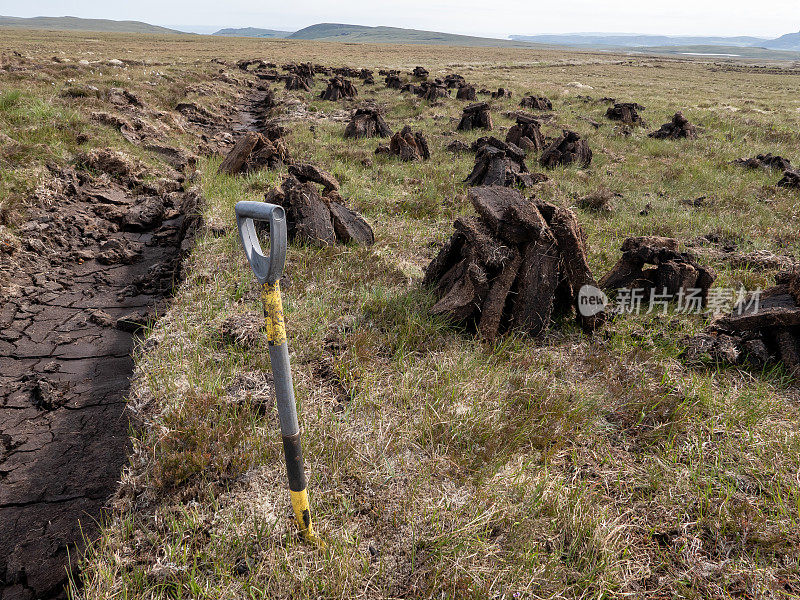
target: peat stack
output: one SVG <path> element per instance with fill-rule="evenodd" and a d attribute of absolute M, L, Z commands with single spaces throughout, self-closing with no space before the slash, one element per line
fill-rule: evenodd
<path fill-rule="evenodd" d="M 332 246 L 338 243 L 354 243 L 362 245 L 370 245 L 374 243 L 374 235 L 372 229 L 362 216 L 345 206 L 338 191 L 339 184 L 333 176 L 312 165 L 306 164 L 290 165 L 289 173 L 280 186 L 267 192 L 264 201 L 282 206 L 286 212 L 288 236 L 292 239 L 311 244 Z M 317 185 L 323 186 L 321 192 Z"/>
<path fill-rule="evenodd" d="M 310 62 L 297 64 L 295 63 L 290 63 L 282 65 L 282 69 L 287 72 L 295 74 L 307 79 L 311 78 L 313 82 L 313 77 L 316 71 L 315 66 Z"/>
<path fill-rule="evenodd" d="M 369 85 L 374 85 L 375 81 L 373 71 L 370 69 L 362 68 L 359 73 L 358 78 L 362 80 L 364 84 Z"/>
<path fill-rule="evenodd" d="M 399 88 L 401 93 L 405 92 L 410 93 L 417 95 L 422 95 L 422 88 L 415 84 L 410 82 L 406 82 Z"/>
<path fill-rule="evenodd" d="M 758 368 L 777 360 L 781 360 L 791 375 L 800 379 L 800 270 L 796 269 L 776 274 L 776 285 L 762 292 L 757 300 L 752 295 L 738 303 L 731 313 L 714 320 L 704 332 L 687 340 L 683 355 L 689 362 L 721 362 L 735 365 L 747 363 Z"/>
<path fill-rule="evenodd" d="M 394 89 L 402 89 L 403 83 L 400 78 L 399 73 L 393 72 L 385 75 L 385 84 L 387 88 Z"/>
<path fill-rule="evenodd" d="M 462 75 L 458 74 L 449 74 L 444 77 L 443 81 L 448 88 L 459 88 L 466 84 L 466 80 Z"/>
<path fill-rule="evenodd" d="M 291 63 L 283 66 L 282 68 L 289 73 L 286 77 L 286 89 L 309 91 L 314 87 L 314 81 L 315 67 L 311 62 L 297 64 Z"/>
<path fill-rule="evenodd" d="M 544 150 L 540 158 L 540 163 L 543 167 L 550 168 L 560 165 L 567 165 L 576 163 L 584 167 L 588 166 L 591 162 L 592 158 L 592 152 L 587 142 L 576 133 L 569 130 L 563 130 L 562 135 L 555 139 Z"/>
<path fill-rule="evenodd" d="M 477 97 L 476 91 L 474 86 L 466 84 L 459 86 L 456 94 L 456 98 L 460 100 L 464 100 L 475 101 Z"/>
<path fill-rule="evenodd" d="M 481 129 L 492 130 L 492 121 L 488 102 L 477 102 L 469 105 L 464 108 L 461 120 L 456 130 L 463 131 L 469 131 L 473 129 Z"/>
<path fill-rule="evenodd" d="M 385 121 L 379 109 L 375 107 L 364 106 L 355 110 L 345 130 L 344 135 L 347 138 L 382 137 L 388 137 L 393 134 Z"/>
<path fill-rule="evenodd" d="M 260 59 L 244 59 L 236 62 L 236 67 L 243 71 L 249 71 L 250 66 L 255 66 L 254 70 L 258 70 L 266 67 L 266 62 Z"/>
<path fill-rule="evenodd" d="M 341 99 L 352 99 L 356 97 L 358 93 L 356 88 L 351 81 L 339 76 L 330 79 L 326 88 L 320 95 L 321 99 L 332 101 L 337 101 Z"/>
<path fill-rule="evenodd" d="M 768 153 L 766 154 L 760 154 L 752 158 L 741 158 L 734 161 L 735 164 L 751 169 L 756 169 L 760 168 L 767 169 L 779 169 L 783 171 L 791 170 L 791 164 L 789 160 L 780 156 Z"/>
<path fill-rule="evenodd" d="M 585 285 L 596 285 L 587 263 L 584 235 L 574 214 L 567 209 L 523 197 L 519 191 L 510 188 L 493 186 L 468 189 L 468 195 L 479 217 L 460 217 L 454 222 L 455 232 L 426 269 L 423 284 L 434 288 L 438 300 L 431 310 L 434 314 L 444 316 L 453 322 L 475 328 L 482 337 L 491 342 L 500 334 L 510 330 L 520 330 L 536 337 L 546 330 L 554 317 L 571 314 L 577 303 L 577 292 Z M 606 320 L 602 311 L 589 316 L 575 315 L 584 330 L 590 333 Z"/>
<path fill-rule="evenodd" d="M 289 74 L 285 76 L 285 90 L 298 90 L 310 92 L 313 85 L 313 77 L 310 81 L 307 79 L 295 74 Z"/>
<path fill-rule="evenodd" d="M 544 97 L 539 97 L 531 95 L 522 98 L 520 102 L 520 107 L 536 110 L 552 110 L 552 102 L 548 99 Z"/>
<path fill-rule="evenodd" d="M 430 102 L 434 102 L 440 98 L 444 98 L 449 97 L 450 92 L 445 85 L 437 80 L 438 81 L 432 82 L 424 81 L 419 87 L 416 92 L 421 98 Z"/>
<path fill-rule="evenodd" d="M 464 153 L 470 151 L 470 146 L 461 140 L 455 139 L 449 143 L 446 147 L 447 150 L 454 153 Z"/>
<path fill-rule="evenodd" d="M 777 185 L 781 187 L 800 189 L 800 170 L 786 170 L 783 174 L 782 178 Z"/>
<path fill-rule="evenodd" d="M 327 70 L 343 78 L 358 78 L 361 72 L 360 70 L 351 67 L 345 66 L 343 67 L 334 67 L 331 69 Z M 315 69 L 318 73 L 322 72 L 318 65 Z"/>
<path fill-rule="evenodd" d="M 425 79 L 429 76 L 429 71 L 423 67 L 418 66 L 413 69 L 411 73 L 414 77 Z"/>
<path fill-rule="evenodd" d="M 399 156 L 403 161 L 426 160 L 430 158 L 430 153 L 427 141 L 423 134 L 419 132 L 413 133 L 410 126 L 405 126 L 402 130 L 395 133 L 392 137 L 388 146 L 379 146 L 376 150 L 376 154 L 385 153 Z"/>
<path fill-rule="evenodd" d="M 649 134 L 649 137 L 657 139 L 679 139 L 683 138 L 690 139 L 696 139 L 697 135 L 696 127 L 685 118 L 681 112 L 677 112 L 669 122 L 661 126 L 661 128 Z"/>
<path fill-rule="evenodd" d="M 510 98 L 512 95 L 512 91 L 501 87 L 496 91 L 491 92 L 491 96 L 493 99 L 498 98 Z"/>
<path fill-rule="evenodd" d="M 530 174 L 524 161 L 525 153 L 522 149 L 511 143 L 507 143 L 493 137 L 485 137 L 475 141 L 472 148 L 476 150 L 475 166 L 464 182 L 471 186 L 514 186 L 529 187 L 548 179 L 542 174 Z"/>
<path fill-rule="evenodd" d="M 636 103 L 615 103 L 613 106 L 608 108 L 606 115 L 608 119 L 622 122 L 626 124 L 635 125 L 645 125 L 637 111 L 644 110 L 644 107 Z"/>
<path fill-rule="evenodd" d="M 644 236 L 628 238 L 624 242 L 621 249 L 623 254 L 617 264 L 599 282 L 601 288 L 611 291 L 622 289 L 643 289 L 643 300 L 650 298 L 651 291 L 665 301 L 674 301 L 695 294 L 706 304 L 709 289 L 717 276 L 712 269 L 697 263 L 691 254 L 678 252 L 678 243 L 676 239 Z"/>
<path fill-rule="evenodd" d="M 539 120 L 529 113 L 522 112 L 518 112 L 513 115 L 516 120 L 516 124 L 509 129 L 506 136 L 506 142 L 511 143 L 521 148 L 526 151 L 541 151 L 545 146 L 544 138 L 541 132 Z"/>
<path fill-rule="evenodd" d="M 277 169 L 290 162 L 290 155 L 282 137 L 283 129 L 279 127 L 269 130 L 264 134 L 256 132 L 246 132 L 239 138 L 218 168 L 219 173 L 232 174 L 246 173 L 264 168 Z"/>

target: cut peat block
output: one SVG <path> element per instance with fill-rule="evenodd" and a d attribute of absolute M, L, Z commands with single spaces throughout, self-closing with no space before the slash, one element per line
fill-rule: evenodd
<path fill-rule="evenodd" d="M 289 173 L 280 186 L 269 191 L 264 201 L 284 207 L 287 217 L 287 228 L 290 239 L 310 244 L 331 246 L 337 243 L 353 243 L 371 246 L 374 242 L 374 234 L 369 224 L 357 213 L 346 207 L 338 191 L 339 185 L 334 176 L 308 163 L 289 166 Z M 321 192 L 317 185 L 323 186 Z"/>
<path fill-rule="evenodd" d="M 464 108 L 461 120 L 457 128 L 460 131 L 469 131 L 475 129 L 482 129 L 491 130 L 493 126 L 490 111 L 490 105 L 486 102 L 478 102 L 469 105 Z"/>
<path fill-rule="evenodd" d="M 320 95 L 321 99 L 332 101 L 337 101 L 341 99 L 352 99 L 358 96 L 358 91 L 351 81 L 338 76 L 330 79 L 326 88 Z"/>
<path fill-rule="evenodd" d="M 587 167 L 591 163 L 592 157 L 592 152 L 588 145 L 588 143 L 575 132 L 568 130 L 563 130 L 563 134 L 551 142 L 544 150 L 540 158 L 540 164 L 546 168 L 552 168 L 558 165 L 564 165 L 577 164 L 583 167 Z"/>
<path fill-rule="evenodd" d="M 380 146 L 375 150 L 376 154 L 390 154 L 398 156 L 404 161 L 423 160 L 428 160 L 431 156 L 426 138 L 421 132 L 413 133 L 410 126 L 405 126 L 402 130 L 395 133 L 390 140 L 390 144 Z"/>
<path fill-rule="evenodd" d="M 644 110 L 644 107 L 636 103 L 615 103 L 613 106 L 608 108 L 606 115 L 608 119 L 622 122 L 631 125 L 645 125 L 638 112 Z"/>
<path fill-rule="evenodd" d="M 545 146 L 544 138 L 540 129 L 541 123 L 535 116 L 525 112 L 519 111 L 512 114 L 517 123 L 508 130 L 506 137 L 506 142 L 512 143 L 526 151 L 540 152 Z"/>
<path fill-rule="evenodd" d="M 271 139 L 266 135 L 255 132 L 245 132 L 237 141 L 218 168 L 218 172 L 228 174 L 246 173 L 264 168 L 277 169 L 290 161 L 289 152 L 282 138 L 278 137 Z"/>
<path fill-rule="evenodd" d="M 475 101 L 477 97 L 476 88 L 471 85 L 465 84 L 457 88 L 456 99 L 462 100 Z"/>
<path fill-rule="evenodd" d="M 615 291 L 621 289 L 642 289 L 647 298 L 652 291 L 668 301 L 675 301 L 682 295 L 686 296 L 693 290 L 699 290 L 698 294 L 705 305 L 709 289 L 717 276 L 711 268 L 698 264 L 691 254 L 678 252 L 678 241 L 671 238 L 645 236 L 629 238 L 624 241 L 622 247 L 623 255 L 614 267 L 600 281 L 600 287 L 609 291 Z"/>
<path fill-rule="evenodd" d="M 522 149 L 511 143 L 502 141 L 493 137 L 481 137 L 473 143 L 472 149 L 476 151 L 475 166 L 464 182 L 471 186 L 489 186 L 493 185 L 530 187 L 548 179 L 546 175 L 529 173 L 524 161 L 525 153 Z"/>
<path fill-rule="evenodd" d="M 519 105 L 523 108 L 534 110 L 548 111 L 552 110 L 552 102 L 545 97 L 535 96 L 531 95 L 522 98 Z"/>
<path fill-rule="evenodd" d="M 777 185 L 781 187 L 800 189 L 800 170 L 787 170 L 783 173 L 783 177 L 779 181 Z"/>
<path fill-rule="evenodd" d="M 791 376 L 800 380 L 800 269 L 796 269 L 780 272 L 776 277 L 776 285 L 762 292 L 756 303 L 753 297 L 744 299 L 728 314 L 714 320 L 702 333 L 685 340 L 686 346 L 682 355 L 689 363 L 723 363 L 733 365 L 747 365 L 759 369 L 771 363 L 780 361 Z"/>
<path fill-rule="evenodd" d="M 649 134 L 649 137 L 657 139 L 697 139 L 697 128 L 687 120 L 681 112 L 677 112 L 669 122 L 661 126 L 661 128 Z"/>
<path fill-rule="evenodd" d="M 382 137 L 388 137 L 392 135 L 392 131 L 386 123 L 380 110 L 371 106 L 363 106 L 354 111 L 350 121 L 344 131 L 344 137 L 349 138 Z"/>
<path fill-rule="evenodd" d="M 752 158 L 741 158 L 734 161 L 735 164 L 751 169 L 778 169 L 782 171 L 791 170 L 791 162 L 787 159 L 783 157 L 767 153 L 765 154 L 760 154 Z"/>
<path fill-rule="evenodd" d="M 453 322 L 473 328 L 485 339 L 491 342 L 506 331 L 517 330 L 536 336 L 549 329 L 554 315 L 571 314 L 577 302 L 577 293 L 583 285 L 596 285 L 588 266 L 583 233 L 573 212 L 537 200 L 524 198 L 518 190 L 500 186 L 470 187 L 468 194 L 478 217 L 459 217 L 454 224 L 455 232 L 428 266 L 423 283 L 433 288 L 438 299 L 431 311 Z M 576 318 L 586 332 L 591 332 L 606 321 L 603 311 L 585 318 L 576 312 Z"/>
<path fill-rule="evenodd" d="M 350 121 L 346 127 L 344 135 L 347 138 L 388 137 L 392 135 L 391 130 L 385 121 L 380 110 L 374 107 L 367 106 L 358 108 L 354 111 Z"/>

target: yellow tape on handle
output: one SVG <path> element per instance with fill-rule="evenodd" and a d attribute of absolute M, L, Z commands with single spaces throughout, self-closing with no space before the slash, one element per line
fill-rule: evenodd
<path fill-rule="evenodd" d="M 277 346 L 287 341 L 279 282 L 277 280 L 274 284 L 266 283 L 262 285 L 261 294 L 262 302 L 264 307 L 268 344 Z"/>

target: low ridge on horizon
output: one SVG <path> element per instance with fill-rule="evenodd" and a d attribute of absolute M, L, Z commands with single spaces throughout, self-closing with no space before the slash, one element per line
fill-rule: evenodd
<path fill-rule="evenodd" d="M 585 33 L 510 35 L 506 39 L 386 26 L 371 26 L 337 23 L 319 23 L 294 31 L 253 27 L 224 27 L 211 34 L 215 36 L 330 41 L 353 43 L 382 43 L 498 47 L 523 47 L 562 46 L 586 49 L 615 50 L 677 54 L 721 54 L 746 58 L 798 59 L 790 53 L 800 52 L 800 32 L 786 34 L 774 39 L 754 36 L 695 36 L 589 32 Z M 88 19 L 70 16 L 54 17 L 41 16 L 26 18 L 0 15 L 0 27 L 129 33 L 196 34 L 134 20 Z"/>
<path fill-rule="evenodd" d="M 0 15 L 0 27 L 7 27 L 21 29 L 38 29 L 68 31 L 94 31 L 101 32 L 134 33 L 190 34 L 178 30 L 150 24 L 145 22 L 132 20 L 91 19 L 69 16 L 50 17 L 46 16 L 41 16 L 26 18 Z"/>

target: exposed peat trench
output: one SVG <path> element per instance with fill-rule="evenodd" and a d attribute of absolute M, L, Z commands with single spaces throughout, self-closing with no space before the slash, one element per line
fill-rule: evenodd
<path fill-rule="evenodd" d="M 129 420 L 124 407 L 133 365 L 131 354 L 137 330 L 169 295 L 180 264 L 182 245 L 197 201 L 193 193 L 132 190 L 105 178 L 93 179 L 82 173 L 67 171 L 54 174 L 58 190 L 49 206 L 35 207 L 22 231 L 23 247 L 11 254 L 0 254 L 4 296 L 0 301 L 0 599 L 63 598 L 68 551 L 73 560 L 84 536 L 96 534 L 103 506 L 116 487 L 127 453 Z"/>
<path fill-rule="evenodd" d="M 197 221 L 198 196 L 181 190 L 182 174 L 169 168 L 168 178 L 149 184 L 111 152 L 102 151 L 91 166 L 96 175 L 68 170 L 53 172 L 53 198 L 33 207 L 21 233 L 22 247 L 10 254 L 0 253 L 0 419 L 0 600 L 65 597 L 66 572 L 75 569 L 76 550 L 95 534 L 108 498 L 114 493 L 128 453 L 130 419 L 125 409 L 133 366 L 131 353 L 140 329 L 167 305 Z M 195 105 L 185 105 L 189 125 L 204 140 L 208 151 L 221 151 L 233 141 L 224 139 L 227 131 L 261 130 L 271 107 L 268 90 L 262 87 L 227 114 L 194 118 Z M 185 170 L 195 159 L 181 150 L 158 146 L 173 168 Z"/>

